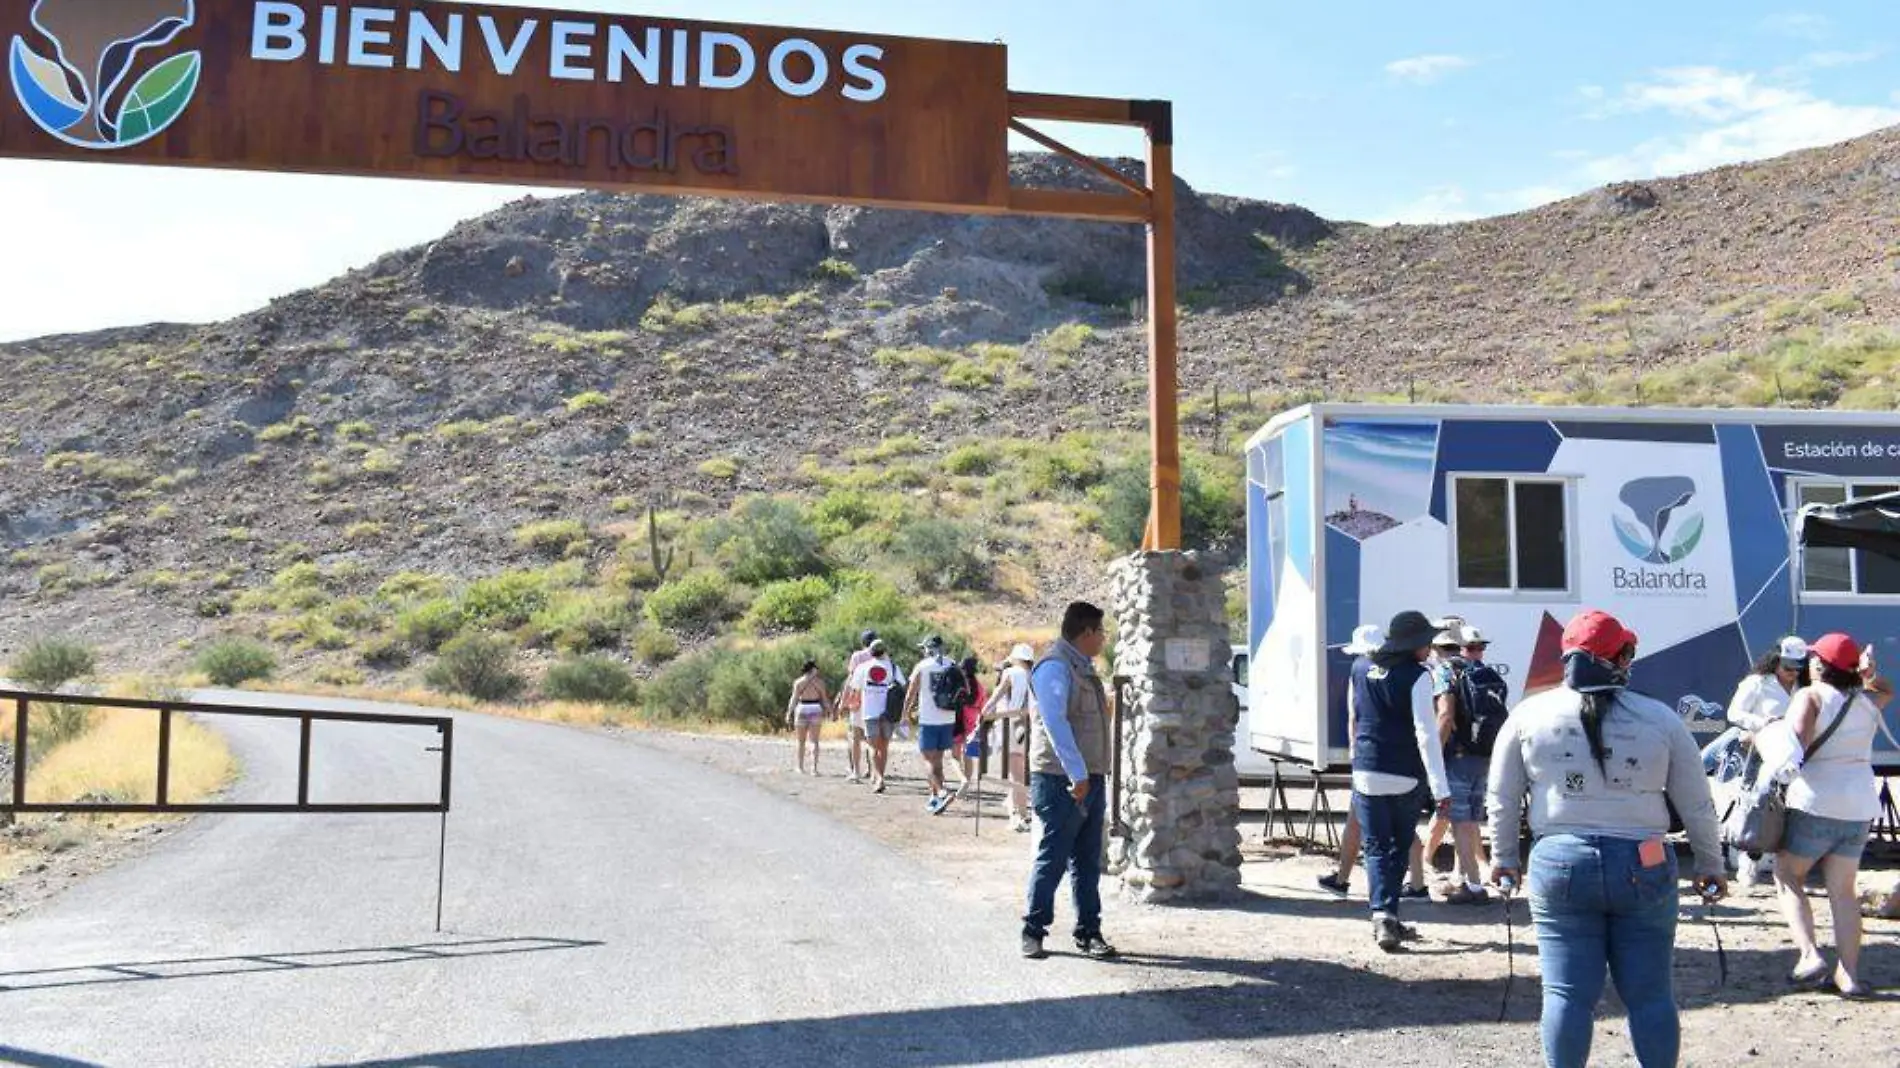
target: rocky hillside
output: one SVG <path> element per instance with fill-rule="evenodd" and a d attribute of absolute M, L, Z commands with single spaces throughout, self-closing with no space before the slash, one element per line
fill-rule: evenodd
<path fill-rule="evenodd" d="M 0 346 L 8 387 L 0 404 L 0 659 L 34 635 L 66 631 L 105 645 L 111 662 L 165 668 L 213 633 L 267 634 L 299 662 L 347 679 L 402 606 L 377 594 L 391 576 L 427 576 L 433 593 L 550 555 L 527 524 L 569 521 L 582 533 L 552 547 L 606 587 L 646 551 L 645 509 L 656 506 L 687 564 L 705 568 L 724 551 L 694 534 L 735 501 L 763 493 L 905 499 L 911 513 L 954 519 L 982 539 L 987 576 L 937 601 L 1003 629 L 1041 618 L 1056 600 L 1095 591 L 1109 469 L 1085 454 L 1128 455 L 1144 419 L 1142 336 L 1131 305 L 1141 290 L 1141 234 L 1131 227 L 700 200 L 585 195 L 521 202 L 228 323 L 154 326 Z M 1900 134 L 1889 132 L 1840 146 L 1692 177 L 1617 187 L 1523 214 L 1453 226 L 1375 228 L 1325 221 L 1299 208 L 1182 191 L 1183 380 L 1191 442 L 1223 455 L 1273 407 L 1319 396 L 1895 405 L 1894 348 L 1880 331 L 1900 323 L 1892 217 L 1900 195 Z M 312 623 L 317 600 L 269 596 L 297 564 L 315 564 L 332 596 L 370 605 L 355 621 Z M 889 545 L 835 530 L 823 548 L 836 565 L 887 571 Z M 1022 182 L 1066 185 L 1083 179 L 1046 157 L 1024 156 L 1014 163 Z"/>

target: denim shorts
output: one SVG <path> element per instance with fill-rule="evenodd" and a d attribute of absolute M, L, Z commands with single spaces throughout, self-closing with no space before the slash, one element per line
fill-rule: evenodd
<path fill-rule="evenodd" d="M 1489 761 L 1486 757 L 1462 756 L 1447 759 L 1447 774 L 1451 791 L 1451 808 L 1450 819 L 1455 823 L 1482 823 L 1486 821 L 1486 796 Z"/>
<path fill-rule="evenodd" d="M 1857 860 L 1863 855 L 1869 835 L 1870 825 L 1868 821 L 1839 820 L 1815 815 L 1791 808 L 1787 813 L 1783 851 L 1806 860 L 1818 860 L 1827 856 L 1839 856 Z"/>
<path fill-rule="evenodd" d="M 955 738 L 955 724 L 942 724 L 940 725 L 922 725 L 919 732 L 919 748 L 921 752 L 945 752 L 954 748 Z"/>
<path fill-rule="evenodd" d="M 880 717 L 873 717 L 864 721 L 863 728 L 867 739 L 875 741 L 888 740 L 894 735 L 895 724 Z"/>

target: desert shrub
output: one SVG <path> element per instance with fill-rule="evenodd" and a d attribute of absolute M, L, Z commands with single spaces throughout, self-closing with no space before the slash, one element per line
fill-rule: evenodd
<path fill-rule="evenodd" d="M 739 471 L 739 464 L 735 459 L 724 457 L 716 457 L 702 462 L 697 469 L 702 476 L 719 481 L 731 481 L 737 478 Z"/>
<path fill-rule="evenodd" d="M 861 276 L 858 268 L 849 262 L 832 257 L 823 260 L 815 266 L 812 272 L 814 278 L 823 281 L 843 283 L 855 282 Z"/>
<path fill-rule="evenodd" d="M 987 476 L 994 473 L 1000 462 L 999 450 L 989 443 L 975 442 L 960 447 L 951 452 L 944 460 L 944 467 L 949 474 L 957 476 Z"/>
<path fill-rule="evenodd" d="M 395 475 L 402 470 L 402 462 L 392 451 L 382 448 L 372 449 L 364 455 L 361 465 L 362 472 L 370 475 L 383 477 Z"/>
<path fill-rule="evenodd" d="M 1054 443 L 1027 449 L 1023 463 L 1024 487 L 1033 495 L 1040 496 L 1084 493 L 1097 485 L 1106 477 L 1107 467 L 1102 448 L 1093 437 L 1083 434 L 1069 434 Z"/>
<path fill-rule="evenodd" d="M 736 504 L 729 516 L 712 525 L 706 536 L 707 547 L 716 553 L 735 581 L 755 585 L 825 573 L 826 565 L 820 553 L 821 539 L 796 503 L 779 498 L 754 497 Z"/>
<path fill-rule="evenodd" d="M 679 656 L 680 648 L 678 640 L 671 633 L 656 627 L 646 626 L 639 629 L 633 636 L 632 647 L 635 656 L 647 664 L 657 666 L 669 663 Z"/>
<path fill-rule="evenodd" d="M 707 692 L 717 660 L 714 654 L 702 653 L 676 661 L 652 679 L 644 688 L 642 705 L 649 715 L 675 719 L 694 718 L 705 714 Z"/>
<path fill-rule="evenodd" d="M 732 586 L 722 574 L 711 572 L 700 572 L 662 585 L 648 597 L 645 608 L 648 618 L 656 625 L 679 634 L 707 633 L 736 615 Z"/>
<path fill-rule="evenodd" d="M 391 671 L 399 670 L 409 665 L 412 659 L 409 647 L 401 638 L 393 633 L 371 637 L 361 648 L 359 658 L 364 665 L 378 670 Z"/>
<path fill-rule="evenodd" d="M 822 606 L 834 595 L 831 586 L 821 578 L 809 577 L 773 583 L 760 591 L 745 619 L 747 628 L 756 632 L 806 631 L 815 626 Z"/>
<path fill-rule="evenodd" d="M 443 645 L 438 659 L 424 675 L 428 685 L 440 691 L 468 696 L 479 700 L 500 701 L 515 698 L 525 687 L 525 681 L 513 668 L 515 650 L 512 643 L 496 635 L 480 632 L 466 632 Z"/>
<path fill-rule="evenodd" d="M 380 599 L 391 602 L 400 602 L 444 597 L 448 588 L 447 580 L 440 576 L 416 572 L 400 572 L 385 580 L 377 589 L 377 595 Z"/>
<path fill-rule="evenodd" d="M 604 393 L 597 391 L 587 391 L 565 400 L 565 407 L 568 412 L 577 414 L 608 406 L 611 402 L 609 397 Z"/>
<path fill-rule="evenodd" d="M 589 538 L 588 529 L 582 521 L 574 519 L 563 519 L 529 523 L 515 530 L 514 538 L 518 546 L 558 558 L 564 555 L 576 544 L 585 545 Z"/>
<path fill-rule="evenodd" d="M 1043 344 L 1049 351 L 1058 355 L 1070 357 L 1076 356 L 1095 336 L 1095 330 L 1086 324 L 1068 323 L 1051 330 L 1043 339 Z"/>
<path fill-rule="evenodd" d="M 534 614 L 545 608 L 549 601 L 549 581 L 543 573 L 524 571 L 510 571 L 480 580 L 472 584 L 462 595 L 461 606 L 464 618 L 477 626 L 501 629 L 513 629 L 528 623 Z"/>
<path fill-rule="evenodd" d="M 533 615 L 523 630 L 526 639 L 537 645 L 548 645 L 563 652 L 578 653 L 615 646 L 633 624 L 633 612 L 626 596 L 602 591 L 565 591 L 552 597 L 548 605 Z"/>
<path fill-rule="evenodd" d="M 890 494 L 878 495 L 859 489 L 840 489 L 831 491 L 811 507 L 808 520 L 820 539 L 829 542 L 853 533 L 873 524 L 890 521 L 902 514 L 902 499 Z"/>
<path fill-rule="evenodd" d="M 196 659 L 196 668 L 210 679 L 213 685 L 224 687 L 235 687 L 249 681 L 270 679 L 276 668 L 275 657 L 269 649 L 255 642 L 240 638 L 226 638 L 214 642 L 203 649 Z"/>
<path fill-rule="evenodd" d="M 985 536 L 976 528 L 949 520 L 919 519 L 901 528 L 892 546 L 893 554 L 913 576 L 921 589 L 931 592 L 985 589 L 989 584 L 993 572 Z"/>
<path fill-rule="evenodd" d="M 1224 549 L 1237 543 L 1244 534 L 1245 512 L 1238 481 L 1206 471 L 1206 462 L 1190 456 L 1183 465 L 1181 482 L 1182 538 L 1184 547 L 1191 550 Z M 1117 467 L 1106 483 L 1090 495 L 1098 511 L 1092 525 L 1116 549 L 1134 551 L 1142 544 L 1152 503 L 1149 461 L 1145 455 L 1136 455 Z"/>
<path fill-rule="evenodd" d="M 564 661 L 550 668 L 541 686 L 542 694 L 552 700 L 627 705 L 637 704 L 638 686 L 632 675 L 625 666 L 610 658 L 601 656 L 589 656 Z"/>
<path fill-rule="evenodd" d="M 29 643 L 9 664 L 7 673 L 14 680 L 35 691 L 54 692 L 71 683 L 91 675 L 97 666 L 97 656 L 92 648 L 78 641 L 60 638 L 46 638 Z"/>
<path fill-rule="evenodd" d="M 462 607 L 454 601 L 446 598 L 437 598 L 408 607 L 398 615 L 395 624 L 395 635 L 405 644 L 426 652 L 434 652 L 462 630 L 465 620 Z"/>

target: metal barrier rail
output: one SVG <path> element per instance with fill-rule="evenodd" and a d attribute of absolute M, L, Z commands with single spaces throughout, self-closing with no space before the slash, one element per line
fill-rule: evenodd
<path fill-rule="evenodd" d="M 0 689 L 0 707 L 12 702 L 15 713 L 14 767 L 10 798 L 0 803 L 0 814 L 192 814 L 215 813 L 250 814 L 446 814 L 450 811 L 453 751 L 453 719 L 446 717 L 306 710 L 86 696 Z M 27 796 L 30 714 L 33 705 L 78 706 L 155 712 L 159 717 L 155 802 L 149 803 L 28 803 Z M 182 713 L 299 721 L 300 727 L 297 793 L 295 803 L 220 802 L 175 804 L 169 797 L 170 748 L 173 716 Z M 435 728 L 441 737 L 441 766 L 438 801 L 417 803 L 327 803 L 310 801 L 312 727 L 319 722 Z"/>

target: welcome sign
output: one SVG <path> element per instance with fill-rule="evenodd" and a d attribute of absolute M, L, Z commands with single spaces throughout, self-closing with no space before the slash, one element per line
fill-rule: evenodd
<path fill-rule="evenodd" d="M 1002 46 L 444 2 L 321 3 L 314 0 L 4 0 L 0 17 L 9 91 L 0 95 L 0 156 L 508 182 L 962 209 L 1003 209 L 1009 202 L 1007 55 Z"/>

